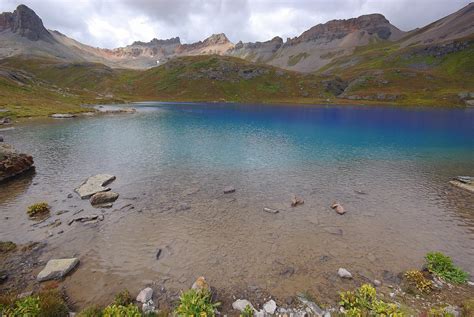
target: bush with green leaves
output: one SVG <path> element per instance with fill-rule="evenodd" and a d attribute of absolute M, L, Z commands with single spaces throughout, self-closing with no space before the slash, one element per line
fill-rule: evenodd
<path fill-rule="evenodd" d="M 80 317 L 102 317 L 102 309 L 98 306 L 94 305 L 92 306 L 86 307 L 85 309 L 80 312 L 77 316 Z"/>
<path fill-rule="evenodd" d="M 133 298 L 130 293 L 127 289 L 124 290 L 115 295 L 114 302 L 115 305 L 126 306 L 132 303 L 133 302 Z"/>
<path fill-rule="evenodd" d="M 191 289 L 185 292 L 182 292 L 179 300 L 179 304 L 175 311 L 178 316 L 215 316 L 217 307 L 221 304 L 217 302 L 215 303 L 212 302 L 212 297 L 210 292 L 206 290 L 197 290 Z"/>
<path fill-rule="evenodd" d="M 102 317 L 141 317 L 142 315 L 138 307 L 132 304 L 130 304 L 126 306 L 118 305 L 112 305 L 108 306 L 104 309 L 102 313 Z"/>
<path fill-rule="evenodd" d="M 430 272 L 443 279 L 449 282 L 458 283 L 460 284 L 468 282 L 469 274 L 458 267 L 454 266 L 451 258 L 445 255 L 440 252 L 429 252 L 425 257 L 427 263 L 427 267 Z"/>
<path fill-rule="evenodd" d="M 381 300 L 377 299 L 375 288 L 369 284 L 365 284 L 353 292 L 354 291 L 341 292 L 340 295 L 341 300 L 339 304 L 344 308 L 344 315 L 352 317 L 369 316 L 384 316 L 401 317 L 403 314 L 395 303 L 387 303 Z"/>
<path fill-rule="evenodd" d="M 61 292 L 55 289 L 43 291 L 36 295 L 29 296 L 16 300 L 12 300 L 9 304 L 5 305 L 0 309 L 4 316 L 14 317 L 18 316 L 52 317 L 63 317 L 68 316 L 69 311 Z"/>
<path fill-rule="evenodd" d="M 16 250 L 16 244 L 10 241 L 0 241 L 0 253 L 6 253 L 14 250 L 15 248 Z"/>
<path fill-rule="evenodd" d="M 40 203 L 36 203 L 28 207 L 27 212 L 28 216 L 32 218 L 40 217 L 46 215 L 50 212 L 50 206 L 45 202 L 38 202 Z"/>
<path fill-rule="evenodd" d="M 254 315 L 254 310 L 250 305 L 246 305 L 246 306 L 242 312 L 241 311 L 240 317 L 253 317 Z"/>

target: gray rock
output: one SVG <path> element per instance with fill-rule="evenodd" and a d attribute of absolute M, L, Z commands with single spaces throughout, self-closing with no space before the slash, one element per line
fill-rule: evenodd
<path fill-rule="evenodd" d="M 263 305 L 263 309 L 266 313 L 270 314 L 274 314 L 277 308 L 276 302 L 274 300 L 270 300 Z"/>
<path fill-rule="evenodd" d="M 334 210 L 339 214 L 342 215 L 346 213 L 345 208 L 344 210 L 343 206 L 339 203 L 336 202 L 332 204 L 331 207 Z"/>
<path fill-rule="evenodd" d="M 275 214 L 279 212 L 279 211 L 280 210 L 271 208 L 265 207 L 264 206 L 263 211 L 264 211 L 268 213 L 270 213 Z"/>
<path fill-rule="evenodd" d="M 338 272 L 339 277 L 348 279 L 352 279 L 352 275 L 349 271 L 344 268 L 340 268 L 339 267 Z"/>
<path fill-rule="evenodd" d="M 474 106 L 474 99 L 472 100 L 465 100 L 465 104 L 468 106 Z"/>
<path fill-rule="evenodd" d="M 308 314 L 311 316 L 317 316 L 321 317 L 323 316 L 325 312 L 315 303 L 302 296 L 298 296 L 299 301 L 309 309 L 309 310 Z"/>
<path fill-rule="evenodd" d="M 118 199 L 119 195 L 118 193 L 108 191 L 106 192 L 100 192 L 95 194 L 90 198 L 90 202 L 94 207 L 99 208 L 104 205 L 106 205 L 114 202 Z"/>
<path fill-rule="evenodd" d="M 66 114 L 56 113 L 58 114 L 54 114 L 50 115 L 50 117 L 58 119 L 62 119 L 73 118 L 77 116 L 73 114 Z"/>
<path fill-rule="evenodd" d="M 234 193 L 236 190 L 235 188 L 231 186 L 228 186 L 224 188 L 224 194 Z"/>
<path fill-rule="evenodd" d="M 255 309 L 252 304 L 252 303 L 247 300 L 243 299 L 239 299 L 235 301 L 232 304 L 233 309 L 237 310 L 241 312 L 243 312 L 247 306 L 250 306 L 255 312 Z"/>
<path fill-rule="evenodd" d="M 75 258 L 67 258 L 65 259 L 55 259 L 48 261 L 44 269 L 38 274 L 37 279 L 40 282 L 55 279 L 60 279 L 65 276 L 79 264 L 79 259 Z"/>
<path fill-rule="evenodd" d="M 381 286 L 382 282 L 379 280 L 375 279 L 373 282 L 374 286 L 379 287 L 377 286 Z"/>
<path fill-rule="evenodd" d="M 450 306 L 448 306 L 444 308 L 444 312 L 448 314 L 449 316 L 458 317 L 461 315 L 459 307 L 448 305 Z"/>
<path fill-rule="evenodd" d="M 152 300 L 150 300 L 145 303 L 143 303 L 142 307 L 142 311 L 146 316 L 146 314 L 150 314 L 154 312 L 155 312 L 155 308 L 154 303 Z"/>
<path fill-rule="evenodd" d="M 473 286 L 474 288 L 474 281 L 469 281 L 467 282 L 469 286 Z"/>
<path fill-rule="evenodd" d="M 100 215 L 92 215 L 84 216 L 72 219 L 68 222 L 68 225 L 71 225 L 75 222 L 80 222 L 84 223 L 98 220 L 99 216 Z"/>
<path fill-rule="evenodd" d="M 143 303 L 146 303 L 152 299 L 153 293 L 153 289 L 149 287 L 146 288 L 140 291 L 136 298 L 136 301 Z"/>
<path fill-rule="evenodd" d="M 115 176 L 107 174 L 99 174 L 94 176 L 90 177 L 77 188 L 75 190 L 80 196 L 83 199 L 89 198 L 96 193 L 108 191 L 111 189 L 104 186 L 108 184 L 117 178 Z"/>

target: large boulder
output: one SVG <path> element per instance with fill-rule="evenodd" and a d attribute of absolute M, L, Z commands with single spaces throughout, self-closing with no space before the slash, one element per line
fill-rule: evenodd
<path fill-rule="evenodd" d="M 108 174 L 98 174 L 90 177 L 85 181 L 77 188 L 75 190 L 80 196 L 83 199 L 88 199 L 93 195 L 99 192 L 105 192 L 111 189 L 105 186 L 113 181 L 116 177 L 112 175 Z"/>
<path fill-rule="evenodd" d="M 14 177 L 29 170 L 33 167 L 34 162 L 32 156 L 27 154 L 22 154 L 18 153 L 10 144 L 0 143 L 0 182 L 7 179 Z"/>
<path fill-rule="evenodd" d="M 38 274 L 37 279 L 40 282 L 55 279 L 60 279 L 65 276 L 79 264 L 79 259 L 75 258 L 67 258 L 65 259 L 55 259 L 48 261 L 44 269 Z"/>

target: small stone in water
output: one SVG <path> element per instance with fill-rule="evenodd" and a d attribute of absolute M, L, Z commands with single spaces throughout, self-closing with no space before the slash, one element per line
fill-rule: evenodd
<path fill-rule="evenodd" d="M 294 207 L 298 206 L 299 205 L 304 204 L 304 200 L 303 199 L 298 197 L 295 195 L 293 195 L 293 197 L 291 201 L 291 206 Z"/>
<path fill-rule="evenodd" d="M 224 194 L 233 193 L 237 190 L 235 188 L 231 186 L 228 186 L 224 188 Z"/>
<path fill-rule="evenodd" d="M 333 209 L 339 214 L 342 215 L 346 213 L 346 212 L 343 207 L 340 203 L 338 203 L 336 202 L 332 204 L 331 207 Z"/>
<path fill-rule="evenodd" d="M 263 210 L 264 211 L 268 213 L 271 213 L 275 214 L 279 212 L 279 210 L 278 209 L 274 209 L 266 207 L 264 207 Z"/>
<path fill-rule="evenodd" d="M 159 260 L 159 258 L 162 252 L 162 249 L 158 249 L 156 256 L 156 260 Z"/>

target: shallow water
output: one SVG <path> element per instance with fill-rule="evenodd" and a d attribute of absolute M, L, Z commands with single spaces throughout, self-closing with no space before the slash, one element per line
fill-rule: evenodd
<path fill-rule="evenodd" d="M 421 265 L 425 252 L 433 250 L 443 251 L 453 257 L 458 264 L 474 275 L 474 195 L 452 187 L 448 182 L 455 175 L 474 175 L 474 109 L 409 109 L 378 107 L 325 107 L 148 103 L 139 105 L 137 114 L 104 116 L 66 120 L 48 120 L 19 125 L 16 129 L 2 132 L 7 142 L 34 156 L 37 173 L 0 185 L 0 240 L 11 240 L 19 243 L 47 239 L 48 247 L 44 260 L 54 257 L 78 255 L 81 260 L 81 267 L 64 282 L 69 292 L 80 306 L 89 302 L 108 301 L 114 292 L 126 287 L 133 292 L 153 282 L 173 290 L 189 287 L 197 276 L 204 275 L 213 286 L 231 295 L 251 285 L 283 299 L 303 290 L 311 290 L 319 296 L 331 298 L 343 286 L 335 276 L 338 267 L 343 267 L 360 276 L 382 279 L 386 270 L 395 273 Z M 70 199 L 66 196 L 87 177 L 98 173 L 112 173 L 118 178 L 109 186 L 121 196 L 112 209 L 104 210 L 105 220 L 95 225 L 67 224 L 73 213 L 85 209 L 79 215 L 102 213 L 75 195 Z M 56 229 L 33 225 L 24 212 L 30 203 L 47 200 L 54 209 L 50 220 L 61 219 L 63 224 Z M 328 207 L 337 199 L 348 211 L 342 217 Z M 290 202 L 293 192 L 305 199 L 304 205 L 291 209 Z M 236 193 L 223 195 L 222 190 L 227 185 L 235 186 Z M 264 213 L 263 207 L 278 208 L 279 214 Z M 160 259 L 155 259 L 158 248 L 163 250 Z M 54 215 L 59 210 L 70 211 L 59 216 Z"/>

